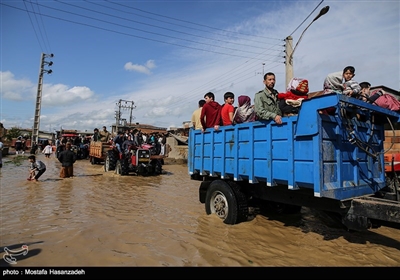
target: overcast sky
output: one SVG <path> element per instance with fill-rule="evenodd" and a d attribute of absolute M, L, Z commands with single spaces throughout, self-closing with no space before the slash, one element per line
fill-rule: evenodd
<path fill-rule="evenodd" d="M 369 81 L 373 86 L 384 85 L 396 90 L 400 90 L 400 27 L 400 0 L 362 1 L 323 1 L 319 0 L 295 1 L 209 1 L 205 0 L 145 1 L 82 1 L 0 0 L 0 29 L 1 33 L 0 66 L 0 122 L 6 127 L 32 128 L 35 111 L 42 52 L 46 55 L 45 62 L 54 62 L 51 67 L 46 64 L 44 70 L 52 69 L 52 74 L 43 73 L 40 130 L 49 131 L 71 129 L 92 131 L 94 127 L 110 126 L 116 122 L 115 117 L 119 100 L 128 101 L 127 105 L 134 103 L 135 107 L 132 111 L 132 121 L 162 127 L 182 127 L 182 123 L 189 120 L 198 103 L 208 91 L 214 92 L 217 102 L 222 104 L 224 92 L 230 91 L 235 94 L 235 105 L 239 95 L 249 95 L 253 101 L 255 93 L 263 88 L 263 72 L 275 72 L 277 81 L 275 88 L 280 92 L 285 92 L 285 37 L 292 36 L 294 45 L 299 42 L 294 53 L 294 76 L 309 79 L 310 92 L 321 90 L 325 76 L 352 64 L 356 69 L 355 81 Z M 325 6 L 329 6 L 329 12 L 312 23 L 299 41 L 302 32 Z M 131 109 L 122 110 L 122 118 L 131 119 Z"/>

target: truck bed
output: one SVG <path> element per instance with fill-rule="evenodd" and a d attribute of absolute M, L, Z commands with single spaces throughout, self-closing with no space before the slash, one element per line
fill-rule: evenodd
<path fill-rule="evenodd" d="M 283 125 L 278 125 L 272 121 L 259 121 L 227 126 L 221 126 L 219 132 L 209 128 L 203 133 L 199 130 L 190 130 L 189 140 L 188 163 L 189 174 L 194 175 L 248 182 L 253 185 L 263 181 L 268 186 L 287 185 L 288 190 L 309 189 L 313 190 L 314 196 L 342 200 L 373 194 L 385 187 L 385 169 L 383 144 L 385 139 L 384 124 L 388 122 L 398 122 L 400 114 L 347 96 L 333 94 L 316 97 L 303 101 L 299 115 L 283 118 Z M 335 106 L 337 114 L 333 116 L 320 114 L 319 110 Z"/>
<path fill-rule="evenodd" d="M 98 159 L 104 160 L 107 152 L 110 148 L 111 144 L 107 142 L 93 141 L 90 142 L 89 151 L 89 156 Z"/>

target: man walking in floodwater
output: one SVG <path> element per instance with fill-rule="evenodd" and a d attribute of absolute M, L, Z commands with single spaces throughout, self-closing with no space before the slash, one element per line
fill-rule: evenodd
<path fill-rule="evenodd" d="M 71 150 L 71 143 L 67 141 L 66 145 L 66 149 L 59 154 L 58 158 L 59 162 L 61 162 L 62 165 L 60 173 L 60 178 L 66 178 L 73 177 L 73 165 L 77 158 L 77 154 L 72 151 Z"/>

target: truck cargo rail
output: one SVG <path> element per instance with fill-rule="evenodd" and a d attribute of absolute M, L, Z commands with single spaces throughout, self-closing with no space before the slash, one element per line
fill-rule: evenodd
<path fill-rule="evenodd" d="M 377 196 L 383 192 L 391 193 L 399 192 L 386 184 L 384 153 L 385 125 L 399 122 L 400 115 L 396 112 L 344 95 L 329 94 L 304 100 L 298 115 L 281 118 L 283 122 L 280 126 L 272 121 L 258 121 L 226 126 L 221 126 L 219 130 L 209 128 L 205 131 L 191 129 L 189 133 L 188 150 L 188 170 L 192 179 L 202 181 L 200 188 L 200 200 L 210 212 L 218 195 L 208 194 L 210 189 L 219 193 L 231 192 L 236 197 L 247 197 L 235 202 L 241 205 L 254 197 L 272 201 L 292 203 L 296 201 L 297 205 L 322 205 L 318 200 L 323 198 L 343 203 L 348 219 L 352 220 L 353 215 L 360 217 L 363 213 L 368 214 L 367 219 L 376 219 L 390 220 L 389 215 L 400 208 L 398 203 L 393 203 L 385 197 L 387 204 L 362 198 Z M 268 192 L 268 188 L 282 187 L 290 194 L 280 197 L 281 192 Z M 377 217 L 369 214 L 368 209 L 374 209 L 380 213 Z M 326 108 L 333 108 L 334 114 L 320 113 Z M 337 212 L 343 214 L 343 207 L 338 206 Z M 393 219 L 400 223 L 400 218 L 396 215 Z M 288 199 L 298 196 L 302 199 Z M 395 199 L 398 195 L 387 196 Z M 211 183 L 220 180 L 221 184 Z M 363 207 L 366 212 L 360 212 Z"/>

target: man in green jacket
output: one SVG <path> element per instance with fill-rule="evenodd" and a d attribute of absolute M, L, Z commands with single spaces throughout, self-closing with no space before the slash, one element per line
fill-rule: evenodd
<path fill-rule="evenodd" d="M 263 83 L 266 85 L 264 89 L 255 94 L 254 103 L 256 115 L 259 120 L 274 120 L 278 124 L 282 124 L 282 120 L 281 118 L 282 114 L 280 108 L 279 109 L 278 91 L 274 89 L 275 83 L 275 73 L 269 72 L 264 75 Z"/>

